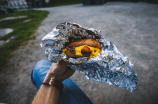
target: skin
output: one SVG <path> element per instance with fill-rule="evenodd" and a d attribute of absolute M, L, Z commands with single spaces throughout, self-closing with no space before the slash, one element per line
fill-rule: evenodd
<path fill-rule="evenodd" d="M 59 89 L 54 86 L 51 86 L 42 84 L 33 101 L 32 104 L 56 104 L 58 103 L 59 93 L 60 92 Z M 58 80 L 62 81 L 68 78 L 73 75 L 73 74 L 75 71 L 71 69 L 71 68 L 67 66 L 69 64 L 63 61 L 61 61 L 57 63 L 53 63 L 50 68 L 45 78 L 49 78 L 47 79 L 54 77 Z"/>

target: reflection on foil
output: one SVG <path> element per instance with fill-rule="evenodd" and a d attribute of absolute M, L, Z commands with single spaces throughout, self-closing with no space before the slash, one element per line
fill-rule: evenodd
<path fill-rule="evenodd" d="M 69 63 L 77 64 L 81 64 L 79 65 L 69 65 L 72 69 L 81 71 L 85 71 L 85 74 L 88 79 L 91 80 L 99 82 L 103 82 L 111 85 L 112 84 L 117 86 L 121 88 L 125 87 L 132 92 L 136 87 L 138 81 L 137 76 L 134 72 L 132 68 L 133 65 L 131 63 L 127 57 L 121 54 L 113 43 L 106 39 L 101 35 L 101 31 L 91 28 L 84 28 L 77 24 L 68 22 L 64 22 L 66 23 L 61 23 L 56 26 L 51 32 L 44 37 L 43 37 L 41 45 L 42 47 L 46 47 L 45 54 L 49 61 L 53 62 L 57 62 L 61 60 L 63 60 Z M 74 40 L 81 39 L 84 38 L 92 38 L 98 41 L 101 44 L 102 50 L 97 57 L 90 58 L 92 59 L 88 61 L 88 57 L 74 58 L 69 58 L 65 56 L 61 49 L 65 48 L 65 44 L 69 42 L 69 40 L 73 41 Z"/>

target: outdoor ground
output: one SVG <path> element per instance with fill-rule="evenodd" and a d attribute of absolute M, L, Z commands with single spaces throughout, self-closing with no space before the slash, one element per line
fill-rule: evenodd
<path fill-rule="evenodd" d="M 83 26 L 96 28 L 102 30 L 103 35 L 114 43 L 120 51 L 120 52 L 129 57 L 130 61 L 134 64 L 134 70 L 138 76 L 138 84 L 137 89 L 132 92 L 132 93 L 125 89 L 119 88 L 115 86 L 111 86 L 104 83 L 100 83 L 92 81 L 87 80 L 83 72 L 76 71 L 74 75 L 71 78 L 87 95 L 93 102 L 95 104 L 158 104 L 158 82 L 158 57 L 157 53 L 158 49 L 158 5 L 145 3 L 129 3 L 111 2 L 105 5 L 95 6 L 82 6 L 81 4 L 77 5 L 66 6 L 50 8 L 44 8 L 40 10 L 47 10 L 51 13 L 48 16 L 41 24 L 34 34 L 37 39 L 28 41 L 25 45 L 21 46 L 17 50 L 13 52 L 11 57 L 3 69 L 0 73 L 0 86 L 2 86 L 0 90 L 0 102 L 11 104 L 30 104 L 33 98 L 37 91 L 31 82 L 30 77 L 31 71 L 36 62 L 43 59 L 46 59 L 44 55 L 44 48 L 40 47 L 41 38 L 52 30 L 58 23 L 66 21 L 70 21 L 78 23 Z"/>

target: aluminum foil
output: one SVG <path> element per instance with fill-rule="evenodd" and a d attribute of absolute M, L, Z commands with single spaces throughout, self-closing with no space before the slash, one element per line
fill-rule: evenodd
<path fill-rule="evenodd" d="M 132 92 L 136 88 L 138 80 L 137 77 L 132 68 L 133 64 L 129 61 L 128 57 L 125 56 L 118 51 L 116 47 L 112 42 L 107 39 L 106 39 L 101 35 L 101 31 L 91 28 L 85 28 L 75 23 L 68 22 L 64 22 L 57 25 L 50 33 L 43 37 L 41 45 L 41 47 L 46 47 L 45 54 L 49 61 L 56 63 L 57 62 L 61 60 L 63 60 L 69 63 L 76 64 L 81 64 L 79 65 L 69 65 L 72 69 L 81 71 L 85 71 L 85 74 L 88 79 L 93 81 L 102 82 L 106 83 L 110 85 L 115 85 L 121 88 L 125 87 Z M 87 57 L 75 58 L 67 58 L 62 51 L 62 49 L 66 47 L 65 45 L 71 41 L 80 39 L 84 38 L 92 38 L 98 41 L 101 45 L 102 49 L 100 53 L 99 53 L 97 57 L 93 56 L 94 57 L 89 60 L 89 62 Z"/>

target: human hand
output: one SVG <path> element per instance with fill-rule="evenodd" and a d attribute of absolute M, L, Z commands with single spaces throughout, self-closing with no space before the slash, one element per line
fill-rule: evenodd
<path fill-rule="evenodd" d="M 46 76 L 42 83 L 42 84 L 39 90 L 32 103 L 33 104 L 58 104 L 59 92 L 59 90 L 63 89 L 63 84 L 61 82 L 66 79 L 70 77 L 75 71 L 71 69 L 71 68 L 67 66 L 69 64 L 64 61 L 61 61 L 57 63 L 53 63 L 50 68 L 49 71 L 48 71 Z M 49 86 L 47 85 L 51 85 L 51 87 Z"/>
<path fill-rule="evenodd" d="M 56 63 L 54 63 L 52 64 L 45 78 L 49 79 L 53 77 L 56 77 L 54 78 L 60 81 L 62 81 L 68 78 L 74 74 L 72 73 L 76 72 L 68 66 L 67 65 L 69 64 L 64 61 L 60 61 Z"/>

